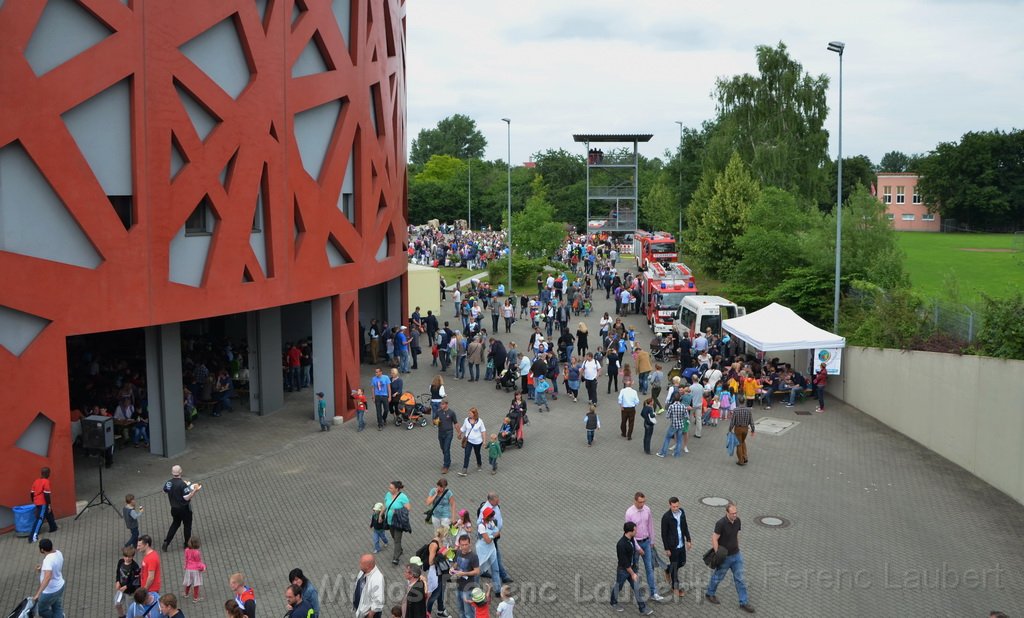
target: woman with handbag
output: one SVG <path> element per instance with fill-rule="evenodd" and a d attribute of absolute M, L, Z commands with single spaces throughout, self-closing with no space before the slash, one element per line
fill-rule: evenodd
<path fill-rule="evenodd" d="M 399 559 L 403 552 L 402 547 L 402 537 L 405 532 L 411 531 L 409 515 L 409 497 L 403 492 L 404 486 L 401 481 L 391 481 L 383 501 L 386 506 L 379 516 L 386 524 L 394 541 L 393 565 L 399 564 Z"/>
<path fill-rule="evenodd" d="M 450 527 L 438 527 L 435 531 L 435 536 L 428 544 L 429 553 L 428 562 L 424 567 L 427 578 L 427 590 L 428 596 L 426 609 L 429 615 L 444 617 L 448 616 L 445 607 L 445 584 L 450 568 L 450 563 L 447 554 L 448 549 L 447 544 L 450 537 Z M 435 602 L 439 611 L 434 614 L 433 609 Z"/>
<path fill-rule="evenodd" d="M 486 433 L 486 429 L 483 422 L 479 417 L 479 412 L 477 408 L 473 407 L 468 410 L 468 415 L 462 424 L 459 430 L 459 437 L 464 448 L 464 462 L 463 469 L 457 474 L 463 477 L 467 476 L 467 472 L 470 460 L 471 451 L 475 455 L 479 473 L 482 469 L 481 447 Z"/>
<path fill-rule="evenodd" d="M 424 503 L 430 508 L 425 514 L 427 523 L 431 523 L 434 528 L 441 527 L 447 528 L 451 525 L 452 516 L 455 512 L 455 501 L 454 496 L 448 486 L 448 482 L 446 478 L 440 478 L 435 486 L 430 492 Z"/>

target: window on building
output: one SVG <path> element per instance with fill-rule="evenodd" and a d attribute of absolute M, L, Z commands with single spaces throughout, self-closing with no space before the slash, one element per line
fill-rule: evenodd
<path fill-rule="evenodd" d="M 883 186 L 883 202 L 887 204 L 892 203 L 892 192 L 891 194 L 892 186 Z"/>
<path fill-rule="evenodd" d="M 130 230 L 135 223 L 135 217 L 133 203 L 133 196 L 129 195 L 110 195 L 108 198 L 122 224 L 126 230 Z"/>
<path fill-rule="evenodd" d="M 895 216 L 893 213 L 886 213 L 886 216 L 887 220 L 892 221 L 894 220 Z"/>
<path fill-rule="evenodd" d="M 921 204 L 922 202 L 919 187 L 915 186 L 913 191 L 912 198 L 912 204 Z"/>
<path fill-rule="evenodd" d="M 186 235 L 193 235 L 208 234 L 211 232 L 210 227 L 211 208 L 208 196 L 204 196 L 185 222 L 185 231 Z"/>
<path fill-rule="evenodd" d="M 896 203 L 901 204 L 905 203 L 905 186 L 898 186 L 897 188 Z"/>
<path fill-rule="evenodd" d="M 926 213 L 922 215 L 922 221 L 930 222 L 935 220 L 935 215 L 931 213 Z"/>
<path fill-rule="evenodd" d="M 901 219 L 904 221 L 914 221 L 915 219 L 915 215 L 910 213 L 905 213 L 901 215 Z"/>

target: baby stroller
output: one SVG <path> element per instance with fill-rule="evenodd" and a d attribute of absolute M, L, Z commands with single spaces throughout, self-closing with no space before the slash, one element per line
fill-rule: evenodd
<path fill-rule="evenodd" d="M 524 425 L 522 416 L 516 410 L 510 410 L 507 416 L 509 419 L 507 426 L 503 425 L 498 435 L 499 445 L 503 451 L 513 445 L 518 448 L 522 448 L 524 441 Z"/>
<path fill-rule="evenodd" d="M 398 408 L 394 420 L 396 427 L 405 424 L 407 430 L 411 430 L 416 426 L 424 427 L 428 424 L 429 420 L 426 406 L 422 403 L 417 401 L 415 396 L 410 392 L 404 392 L 400 398 Z"/>
<path fill-rule="evenodd" d="M 496 380 L 496 390 L 503 389 L 507 392 L 518 387 L 520 379 L 520 376 L 517 367 L 508 367 L 501 371 Z"/>
<path fill-rule="evenodd" d="M 27 597 L 22 600 L 8 616 L 8 618 L 29 618 L 34 615 L 34 602 L 31 597 Z"/>
<path fill-rule="evenodd" d="M 667 338 L 658 337 L 653 343 L 652 341 L 651 354 L 653 360 L 663 362 L 671 359 L 673 353 L 671 345 L 671 341 Z"/>

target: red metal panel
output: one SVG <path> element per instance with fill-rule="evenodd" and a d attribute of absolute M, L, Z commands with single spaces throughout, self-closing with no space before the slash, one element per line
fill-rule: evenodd
<path fill-rule="evenodd" d="M 349 385 L 357 383 L 357 289 L 396 278 L 406 271 L 405 138 L 405 0 L 353 0 L 348 49 L 328 0 L 270 0 L 262 22 L 253 0 L 182 0 L 171 2 L 89 0 L 88 11 L 114 31 L 108 38 L 38 78 L 23 55 L 41 16 L 45 2 L 5 2 L 0 15 L 0 149 L 18 140 L 104 260 L 95 271 L 0 251 L 0 304 L 53 321 L 19 358 L 0 348 L 0 369 L 5 395 L 0 457 L 15 464 L 0 482 L 0 505 L 22 504 L 40 465 L 52 467 L 58 516 L 74 512 L 74 483 L 70 447 L 64 338 L 69 335 L 145 326 L 247 311 L 333 296 L 338 411 L 349 409 Z M 133 180 L 137 223 L 126 233 L 62 121 L 61 114 L 123 79 L 131 79 Z M 179 47 L 226 19 L 233 19 L 251 74 L 250 83 L 234 100 L 182 53 Z M 208 195 L 218 218 L 201 286 L 193 287 L 168 281 L 171 241 L 203 195 Z M 292 130 L 295 114 L 337 99 L 345 100 L 319 180 L 310 177 L 303 166 Z M 49 458 L 36 457 L 13 446 L 19 435 L 40 411 L 56 422 Z M 265 173 L 269 272 L 263 273 L 248 242 L 256 196 Z M 177 91 L 184 90 L 221 121 L 203 142 L 197 137 Z M 290 68 L 315 35 L 330 71 L 293 80 Z M 349 155 L 355 155 L 357 224 L 350 223 L 336 206 Z M 351 262 L 332 269 L 325 250 L 329 236 L 341 245 Z M 173 135 L 188 163 L 172 180 L 169 174 Z M 379 263 L 375 253 L 390 229 L 397 246 Z M 376 130 L 370 116 L 371 90 L 379 91 Z M 305 228 L 300 242 L 292 234 L 297 208 Z M 218 175 L 234 157 L 230 179 L 222 186 Z M 291 23 L 296 1 L 302 11 Z M 253 282 L 242 282 L 247 270 Z"/>

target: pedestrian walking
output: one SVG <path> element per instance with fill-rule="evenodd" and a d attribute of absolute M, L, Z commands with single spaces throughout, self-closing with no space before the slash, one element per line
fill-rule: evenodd
<path fill-rule="evenodd" d="M 741 529 L 741 522 L 738 516 L 738 506 L 730 501 L 726 507 L 726 515 L 717 521 L 711 539 L 712 549 L 717 553 L 720 547 L 724 547 L 727 552 L 726 558 L 711 577 L 710 581 L 705 594 L 705 599 L 709 602 L 716 605 L 721 604 L 716 595 L 717 588 L 728 572 L 732 571 L 734 583 L 738 594 L 740 608 L 749 613 L 755 613 L 755 608 L 749 604 L 748 594 L 744 576 L 744 565 L 743 558 L 739 545 L 739 533 Z"/>
<path fill-rule="evenodd" d="M 636 548 L 634 541 L 636 530 L 635 524 L 627 521 L 623 526 L 623 535 L 616 544 L 617 565 L 615 583 L 611 591 L 610 602 L 612 608 L 620 612 L 624 610 L 618 603 L 618 593 L 621 589 L 623 584 L 628 583 L 637 602 L 641 615 L 653 615 L 653 610 L 647 607 L 636 585 L 638 575 L 635 570 L 636 560 Z"/>
<path fill-rule="evenodd" d="M 357 388 L 351 391 L 351 396 L 353 400 L 356 414 L 357 428 L 357 432 L 363 431 L 365 427 L 365 414 L 367 407 L 367 399 L 362 388 Z"/>
<path fill-rule="evenodd" d="M 397 565 L 403 552 L 402 543 L 403 534 L 409 526 L 409 497 L 403 492 L 404 486 L 402 482 L 397 480 L 391 482 L 384 497 L 385 509 L 380 515 L 388 525 L 394 544 L 392 564 Z"/>
<path fill-rule="evenodd" d="M 689 424 L 689 417 L 683 399 L 683 393 L 679 390 L 674 390 L 666 413 L 667 429 L 663 444 L 656 456 L 664 458 L 667 454 L 668 450 L 673 439 L 675 440 L 675 457 L 680 457 L 682 452 L 689 452 L 685 442 Z"/>
<path fill-rule="evenodd" d="M 471 607 L 472 599 L 472 594 L 479 581 L 480 569 L 480 562 L 467 534 L 461 534 L 458 538 L 458 550 L 450 571 L 451 576 L 455 579 L 457 587 L 457 606 L 459 610 L 459 618 L 475 618 L 475 610 Z"/>
<path fill-rule="evenodd" d="M 203 584 L 202 573 L 206 571 L 206 566 L 203 560 L 200 548 L 201 544 L 198 536 L 192 536 L 189 541 L 186 549 L 184 553 L 184 578 L 183 582 L 184 590 L 184 599 L 188 598 L 191 590 L 193 597 L 193 602 L 197 603 L 202 600 L 200 593 L 200 589 Z"/>
<path fill-rule="evenodd" d="M 729 430 L 735 435 L 738 442 L 736 447 L 737 465 L 744 466 L 748 463 L 747 448 L 746 442 L 749 428 L 749 436 L 753 436 L 755 432 L 755 426 L 752 419 L 751 408 L 738 408 L 730 420 Z"/>
<path fill-rule="evenodd" d="M 315 586 L 304 574 L 302 570 L 298 568 L 294 568 L 289 573 L 288 578 L 292 585 L 297 586 L 301 594 L 302 600 L 307 601 L 315 616 L 320 616 L 320 610 L 319 595 Z M 307 618 L 304 614 L 301 618 Z"/>
<path fill-rule="evenodd" d="M 384 508 L 384 502 L 379 502 L 374 504 L 370 522 L 374 552 L 376 554 L 381 552 L 383 548 L 388 546 L 387 531 L 386 523 L 382 515 Z"/>
<path fill-rule="evenodd" d="M 501 574 L 498 564 L 496 546 L 493 541 L 499 530 L 495 517 L 495 510 L 489 506 L 484 506 L 481 511 L 481 520 L 478 524 L 477 532 L 476 551 L 480 565 L 481 573 L 488 572 L 497 587 L 501 586 Z"/>
<path fill-rule="evenodd" d="M 644 429 L 643 446 L 645 454 L 651 455 L 651 442 L 655 426 L 657 422 L 655 411 L 653 405 L 654 397 L 648 397 L 644 402 L 641 414 Z"/>
<path fill-rule="evenodd" d="M 377 421 L 378 431 L 382 431 L 387 418 L 389 405 L 392 395 L 390 378 L 382 373 L 384 372 L 379 367 L 375 369 L 375 374 L 371 381 L 374 399 Z"/>
<path fill-rule="evenodd" d="M 551 384 L 546 375 L 534 375 L 534 400 L 536 404 L 538 412 L 543 412 L 545 408 L 550 413 L 550 406 L 547 402 L 547 397 L 548 393 L 551 389 Z"/>
<path fill-rule="evenodd" d="M 66 583 L 62 574 L 64 559 L 63 553 L 55 549 L 50 539 L 43 539 L 37 542 L 39 551 L 43 556 L 42 562 L 36 569 L 39 573 L 40 584 L 33 598 L 36 612 L 40 618 L 64 618 L 63 599 L 66 587 Z"/>
<path fill-rule="evenodd" d="M 122 515 L 126 526 L 130 533 L 130 539 L 125 543 L 124 547 L 130 547 L 134 550 L 139 538 L 139 525 L 138 521 L 145 509 L 140 506 L 136 507 L 136 499 L 134 495 L 129 493 L 125 497 L 125 505 L 122 509 Z"/>
<path fill-rule="evenodd" d="M 49 467 L 42 467 L 40 471 L 40 477 L 33 482 L 30 491 L 30 498 L 36 510 L 35 522 L 31 533 L 28 539 L 28 543 L 34 543 L 38 541 L 38 537 L 44 520 L 48 523 L 50 533 L 56 532 L 58 528 L 52 510 L 52 491 L 49 479 L 51 472 Z"/>
<path fill-rule="evenodd" d="M 437 417 L 433 420 L 438 429 L 438 440 L 443 460 L 441 473 L 446 475 L 451 465 L 451 444 L 453 436 L 458 426 L 458 421 L 454 412 L 449 407 L 448 399 L 443 399 L 440 403 Z"/>
<path fill-rule="evenodd" d="M 256 618 L 256 606 L 255 593 L 252 587 L 246 585 L 244 573 L 239 572 L 229 575 L 229 587 L 231 591 L 235 595 L 234 600 L 235 604 L 239 607 L 246 618 Z"/>
<path fill-rule="evenodd" d="M 686 592 L 679 583 L 679 570 L 686 564 L 686 552 L 692 548 L 692 541 L 685 514 L 678 497 L 669 498 L 669 509 L 663 514 L 660 525 L 663 547 L 668 560 L 668 566 L 666 572 L 671 584 L 671 589 L 678 598 L 684 596 Z"/>
<path fill-rule="evenodd" d="M 330 430 L 330 419 L 327 414 L 325 395 L 323 392 L 316 392 L 316 404 L 317 416 L 320 426 L 322 432 Z"/>
<path fill-rule="evenodd" d="M 593 353 L 588 352 L 585 360 L 582 365 L 582 376 L 587 390 L 588 402 L 595 405 L 597 404 L 597 383 L 601 370 L 601 363 L 595 359 Z"/>
<path fill-rule="evenodd" d="M 141 557 L 140 580 L 141 587 L 152 593 L 159 594 L 162 583 L 161 580 L 161 573 L 162 569 L 160 557 L 152 545 L 152 538 L 148 535 L 140 535 L 137 545 L 138 553 Z"/>
<path fill-rule="evenodd" d="M 125 609 L 129 604 L 133 594 L 140 587 L 140 568 L 134 559 L 136 551 L 135 546 L 124 546 L 122 550 L 122 557 L 118 562 L 116 569 L 114 605 L 119 617 L 123 618 L 126 613 Z"/>
<path fill-rule="evenodd" d="M 464 455 L 463 468 L 458 474 L 464 478 L 467 474 L 471 453 L 475 453 L 478 472 L 482 470 L 481 448 L 486 434 L 486 429 L 484 423 L 479 417 L 479 411 L 473 407 L 468 410 L 468 415 L 459 429 L 459 436 L 464 449 Z"/>
<path fill-rule="evenodd" d="M 447 529 L 451 524 L 453 514 L 456 512 L 454 495 L 448 486 L 448 482 L 446 478 L 440 478 L 429 493 L 425 501 L 426 505 L 430 507 L 429 512 L 430 522 L 434 528 L 442 527 Z"/>
<path fill-rule="evenodd" d="M 377 566 L 373 554 L 364 554 L 360 559 L 359 567 L 360 573 L 356 581 L 352 599 L 352 604 L 355 618 L 379 618 L 384 607 L 385 587 L 384 578 L 382 573 Z"/>
<path fill-rule="evenodd" d="M 163 486 L 163 490 L 168 496 L 171 511 L 172 521 L 161 547 L 162 551 L 166 551 L 170 543 L 175 537 L 180 526 L 184 526 L 184 542 L 186 546 L 192 534 L 192 528 L 193 514 L 191 508 L 191 501 L 202 488 L 202 484 L 187 481 L 182 479 L 183 472 L 180 465 L 174 465 L 171 470 L 172 476 Z"/>
<path fill-rule="evenodd" d="M 448 547 L 451 539 L 449 526 L 436 527 L 434 537 L 427 545 L 427 560 L 424 565 L 427 579 L 427 594 L 426 611 L 432 616 L 443 618 L 450 617 L 445 608 L 445 585 L 448 580 L 448 569 L 450 569 L 450 563 L 447 556 Z M 432 612 L 436 603 L 438 609 L 436 613 Z"/>
<path fill-rule="evenodd" d="M 825 410 L 825 389 L 827 385 L 828 372 L 826 363 L 822 362 L 812 381 L 818 402 L 818 405 L 815 411 L 822 414 Z"/>
<path fill-rule="evenodd" d="M 487 446 L 489 463 L 492 469 L 491 472 L 492 475 L 496 474 L 498 461 L 502 453 L 501 446 L 497 438 L 497 434 L 491 434 Z"/>
<path fill-rule="evenodd" d="M 636 528 L 636 534 L 634 540 L 638 548 L 638 552 L 643 560 L 649 595 L 651 599 L 661 602 L 665 599 L 658 592 L 655 574 L 655 567 L 660 563 L 654 545 L 655 540 L 654 535 L 653 517 L 650 508 L 646 504 L 646 495 L 639 491 L 634 494 L 634 503 L 625 511 L 625 521 L 633 523 Z"/>
<path fill-rule="evenodd" d="M 661 364 L 655 364 L 654 370 L 651 374 L 650 379 L 651 394 L 653 401 L 654 409 L 656 413 L 663 407 L 660 401 L 660 395 L 666 378 Z"/>
<path fill-rule="evenodd" d="M 636 410 L 640 402 L 639 396 L 633 388 L 631 379 L 627 378 L 624 382 L 624 385 L 618 396 L 618 401 L 621 413 L 621 422 L 620 427 L 621 435 L 631 441 L 635 423 Z"/>
<path fill-rule="evenodd" d="M 596 412 L 596 406 L 590 403 L 587 414 L 586 414 L 583 419 L 586 431 L 587 446 L 591 447 L 593 443 L 596 431 L 599 430 L 601 426 L 599 417 Z"/>

